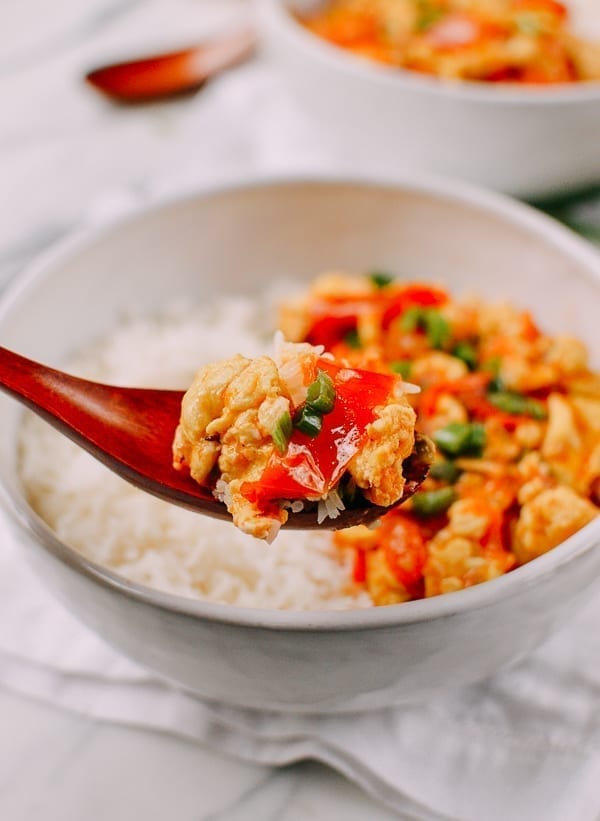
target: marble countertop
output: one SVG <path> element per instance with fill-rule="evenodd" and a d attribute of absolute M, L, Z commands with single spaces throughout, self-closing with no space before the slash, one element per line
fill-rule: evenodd
<path fill-rule="evenodd" d="M 341 776 L 319 764 L 308 762 L 278 769 L 239 762 L 192 743 L 171 736 L 110 725 L 75 716 L 0 690 L 0 722 L 3 730 L 0 745 L 0 817 L 5 821 L 117 821 L 163 821 L 171 817 L 180 821 L 316 821 L 390 821 L 399 817 L 379 806 Z"/>
<path fill-rule="evenodd" d="M 36 255 L 86 219 L 99 217 L 104 209 L 149 196 L 156 197 L 182 186 L 233 177 L 250 169 L 262 171 L 286 170 L 293 154 L 295 169 L 318 166 L 310 137 L 294 126 L 294 112 L 288 111 L 288 131 L 278 139 L 266 129 L 260 140 L 239 138 L 237 149 L 222 144 L 219 128 L 210 117 L 215 98 L 211 86 L 193 98 L 134 108 L 115 107 L 85 87 L 81 77 L 90 67 L 128 54 L 189 41 L 191 30 L 197 37 L 248 11 L 244 0 L 88 0 L 84 3 L 68 0 L 52 4 L 52 12 L 42 0 L 21 0 L 2 12 L 0 27 L 0 98 L 3 114 L 0 126 L 0 284 L 6 283 Z M 303 763 L 277 770 L 236 761 L 199 745 L 165 735 L 104 724 L 32 701 L 14 692 L 0 691 L 0 818 L 7 821 L 80 821 L 129 821 L 140 818 L 150 821 L 174 817 L 181 821 L 261 819 L 331 821 L 385 820 L 398 817 L 369 799 L 339 775 L 317 763 Z M 600 223 L 598 203 L 587 201 L 569 215 L 579 227 Z M 258 59 L 246 70 L 254 72 L 265 93 L 264 106 L 268 106 L 268 84 Z"/>

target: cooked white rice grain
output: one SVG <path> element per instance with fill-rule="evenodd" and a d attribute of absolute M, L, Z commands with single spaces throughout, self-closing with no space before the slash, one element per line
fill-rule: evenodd
<path fill-rule="evenodd" d="M 351 557 L 335 548 L 328 533 L 283 531 L 271 546 L 241 533 L 230 524 L 198 515 L 157 499 L 129 485 L 39 419 L 29 414 L 24 422 L 20 440 L 20 473 L 29 502 L 62 540 L 93 560 L 136 582 L 174 594 L 240 606 L 279 609 L 341 609 L 371 606 L 370 597 L 351 586 Z M 242 352 L 253 358 L 270 350 L 272 329 L 265 326 L 265 305 L 241 298 L 221 300 L 203 310 L 172 309 L 161 320 L 129 319 L 105 340 L 91 347 L 69 365 L 71 370 L 92 379 L 117 384 L 187 389 L 198 366 Z"/>

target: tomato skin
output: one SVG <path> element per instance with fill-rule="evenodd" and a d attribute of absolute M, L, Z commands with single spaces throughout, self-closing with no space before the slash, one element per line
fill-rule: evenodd
<path fill-rule="evenodd" d="M 484 402 L 486 390 L 493 377 L 490 372 L 474 372 L 455 380 L 440 382 L 425 389 L 422 393 L 419 400 L 419 410 L 426 418 L 435 415 L 437 403 L 443 394 L 450 394 L 459 398 L 470 410 Z M 490 405 L 496 413 L 498 411 Z"/>
<path fill-rule="evenodd" d="M 418 284 L 412 284 L 404 287 L 388 304 L 384 311 L 382 319 L 382 328 L 387 329 L 392 322 L 412 307 L 440 307 L 446 303 L 449 298 L 447 292 L 442 289 Z"/>
<path fill-rule="evenodd" d="M 355 550 L 353 569 L 353 580 L 358 584 L 364 584 L 366 580 L 366 551 L 359 548 Z"/>
<path fill-rule="evenodd" d="M 388 514 L 382 521 L 381 530 L 381 541 L 387 563 L 395 577 L 405 588 L 412 598 L 420 598 L 423 594 L 423 571 L 427 556 L 426 545 L 419 524 L 405 515 L 399 514 Z"/>
<path fill-rule="evenodd" d="M 312 319 L 312 323 L 305 340 L 314 345 L 323 345 L 328 350 L 341 341 L 347 333 L 356 330 L 359 316 L 374 312 L 380 314 L 382 329 L 387 329 L 393 320 L 400 316 L 411 307 L 438 307 L 446 303 L 449 298 L 447 292 L 442 289 L 416 283 L 405 285 L 392 285 L 373 292 L 371 295 L 362 295 L 357 298 L 348 297 L 340 299 L 316 300 L 309 308 Z"/>
<path fill-rule="evenodd" d="M 348 464 L 359 449 L 366 436 L 366 428 L 374 419 L 374 408 L 387 402 L 398 380 L 396 376 L 345 367 L 324 358 L 319 358 L 317 367 L 329 375 L 333 381 L 336 393 L 333 410 L 322 417 L 322 429 L 314 439 L 296 429 L 293 433 L 286 454 L 273 453 L 260 479 L 254 482 L 244 482 L 240 491 L 249 501 L 262 506 L 275 500 L 292 499 L 319 498 L 337 484 Z"/>
<path fill-rule="evenodd" d="M 513 6 L 516 10 L 531 11 L 546 12 L 551 14 L 562 20 L 568 18 L 568 11 L 565 5 L 557 0 L 513 0 Z"/>

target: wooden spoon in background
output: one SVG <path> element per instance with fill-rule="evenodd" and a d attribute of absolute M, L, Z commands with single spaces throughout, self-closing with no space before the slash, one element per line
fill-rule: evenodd
<path fill-rule="evenodd" d="M 100 67 L 86 74 L 85 81 L 115 101 L 126 103 L 148 102 L 166 98 L 198 89 L 205 81 L 228 68 L 240 63 L 251 56 L 256 49 L 257 37 L 253 30 L 249 28 L 226 34 L 189 48 Z"/>

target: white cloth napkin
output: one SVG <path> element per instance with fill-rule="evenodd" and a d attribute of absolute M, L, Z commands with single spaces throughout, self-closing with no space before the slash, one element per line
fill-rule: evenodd
<path fill-rule="evenodd" d="M 527 661 L 485 683 L 448 694 L 429 703 L 351 717 L 298 717 L 259 713 L 205 703 L 173 687 L 118 655 L 53 601 L 24 564 L 18 544 L 4 532 L 0 539 L 0 685 L 92 717 L 176 733 L 249 760 L 277 766 L 311 756 L 331 765 L 406 817 L 424 821 L 455 819 L 471 821 L 597 821 L 600 811 L 600 597 Z M 272 66 L 261 58 L 209 85 L 197 98 L 154 115 L 151 108 L 137 113 L 104 110 L 73 109 L 72 122 L 98 116 L 94 129 L 71 128 L 64 142 L 65 162 L 86 146 L 90 166 L 78 165 L 79 189 L 63 187 L 65 167 L 59 157 L 47 166 L 49 191 L 62 190 L 64 197 L 51 203 L 64 225 L 71 224 L 100 173 L 109 185 L 133 185 L 101 199 L 92 209 L 94 220 L 111 218 L 146 196 L 159 197 L 188 187 L 248 173 L 355 169 L 359 163 L 298 111 Z M 142 3 L 129 18 L 132 38 L 157 29 L 156 20 L 176 20 L 170 2 Z M 109 166 L 96 162 L 112 145 L 120 163 Z M 23 208 L 23 226 L 32 219 L 30 198 Z M 20 209 L 12 208 L 15 237 L 20 229 Z M 222 7 L 207 0 L 202 4 L 186 4 L 191 9 Z M 62 72 L 83 55 L 55 66 Z"/>

